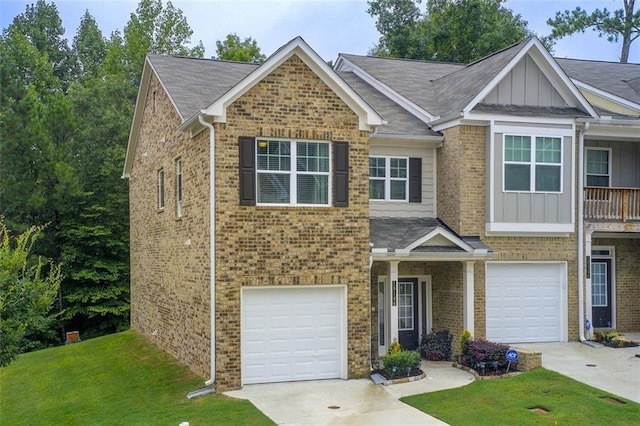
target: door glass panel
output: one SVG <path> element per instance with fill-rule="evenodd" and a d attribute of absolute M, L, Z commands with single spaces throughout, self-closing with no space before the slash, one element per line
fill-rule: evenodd
<path fill-rule="evenodd" d="M 384 347 L 385 343 L 385 329 L 384 318 L 385 312 L 384 308 L 385 304 L 384 291 L 384 282 L 382 281 L 378 283 L 378 313 L 379 335 L 379 345 Z"/>
<path fill-rule="evenodd" d="M 405 283 L 401 282 L 398 285 L 398 326 L 399 330 L 414 330 L 414 308 L 413 303 L 414 299 L 413 295 L 414 287 L 412 282 Z"/>
<path fill-rule="evenodd" d="M 608 306 L 607 293 L 607 263 L 601 262 L 592 262 L 591 280 L 592 292 L 592 306 L 599 307 Z"/>

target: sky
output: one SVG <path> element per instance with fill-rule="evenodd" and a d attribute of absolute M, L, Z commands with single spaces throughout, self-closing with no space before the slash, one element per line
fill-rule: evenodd
<path fill-rule="evenodd" d="M 379 36 L 375 28 L 375 20 L 367 14 L 367 0 L 172 0 L 173 5 L 182 10 L 193 32 L 192 44 L 202 41 L 205 48 L 205 57 L 215 56 L 216 41 L 225 39 L 227 34 L 235 33 L 242 39 L 251 37 L 256 40 L 263 54 L 270 55 L 293 38 L 300 36 L 326 61 L 335 60 L 340 52 L 364 55 L 378 42 Z M 80 18 L 88 8 L 106 37 L 114 30 L 122 31 L 138 4 L 138 0 L 56 0 L 56 4 L 66 30 L 65 38 L 71 43 L 79 25 Z M 622 0 L 508 0 L 504 5 L 520 15 L 529 23 L 529 28 L 541 36 L 549 34 L 550 30 L 545 21 L 554 16 L 556 11 L 575 8 L 579 6 L 588 11 L 598 8 L 618 9 L 622 7 Z M 621 43 L 611 43 L 590 30 L 583 34 L 577 34 L 558 41 L 555 47 L 554 57 L 588 59 L 618 62 Z M 15 16 L 25 11 L 27 5 L 37 0 L 0 0 L 0 28 L 5 29 Z M 640 41 L 632 45 L 629 62 L 640 63 Z"/>

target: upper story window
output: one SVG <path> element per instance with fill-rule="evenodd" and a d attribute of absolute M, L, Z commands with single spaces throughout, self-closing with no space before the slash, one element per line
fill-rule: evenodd
<path fill-rule="evenodd" d="M 610 187 L 610 150 L 607 148 L 587 148 L 586 153 L 586 186 L 605 187 Z"/>
<path fill-rule="evenodd" d="M 175 162 L 176 172 L 176 214 L 178 217 L 182 217 L 183 207 L 183 182 L 182 165 L 182 161 L 179 157 Z"/>
<path fill-rule="evenodd" d="M 510 135 L 504 135 L 504 191 L 537 192 L 562 192 L 562 138 L 558 137 Z"/>
<path fill-rule="evenodd" d="M 397 201 L 408 201 L 409 183 L 409 159 L 405 157 L 377 157 L 369 157 L 369 199 L 374 200 Z"/>
<path fill-rule="evenodd" d="M 319 205 L 329 205 L 330 171 L 330 144 L 325 142 L 276 140 L 257 139 L 257 147 L 256 151 L 257 203 L 262 204 Z"/>
<path fill-rule="evenodd" d="M 157 188 L 158 192 L 157 195 L 157 199 L 158 209 L 164 209 L 165 205 L 165 197 L 164 193 L 165 189 L 165 180 L 164 169 L 162 168 L 157 171 Z"/>

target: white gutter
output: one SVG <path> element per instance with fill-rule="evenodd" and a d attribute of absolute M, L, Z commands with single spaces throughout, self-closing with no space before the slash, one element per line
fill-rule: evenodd
<path fill-rule="evenodd" d="M 216 328 L 215 309 L 216 269 L 216 249 L 215 240 L 216 230 L 215 221 L 216 217 L 215 212 L 215 149 L 214 145 L 215 139 L 215 131 L 213 125 L 204 120 L 205 111 L 201 111 L 198 117 L 200 124 L 208 128 L 210 132 L 210 147 L 209 151 L 210 155 L 210 326 L 211 330 L 210 343 L 210 378 L 204 384 L 210 386 L 215 382 L 216 376 L 216 352 L 215 337 Z"/>
<path fill-rule="evenodd" d="M 589 128 L 590 123 L 585 121 L 583 129 L 578 132 L 578 213 L 578 286 L 579 328 L 578 326 L 580 342 L 585 342 L 586 340 L 584 331 L 585 325 L 584 274 L 584 135 Z"/>

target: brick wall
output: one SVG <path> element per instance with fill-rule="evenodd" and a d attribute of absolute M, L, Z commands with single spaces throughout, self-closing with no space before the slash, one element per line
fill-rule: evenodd
<path fill-rule="evenodd" d="M 195 372 L 204 377 L 209 375 L 210 298 L 209 293 L 209 228 L 208 137 L 205 132 L 191 140 L 187 134 L 177 130 L 180 120 L 165 92 L 156 78 L 152 76 L 144 108 L 139 138 L 130 178 L 131 270 L 131 326 L 187 365 Z M 183 216 L 179 219 L 176 214 L 176 184 L 175 161 L 179 156 L 182 160 L 183 176 Z M 161 167 L 165 172 L 165 209 L 159 211 L 157 201 L 157 172 Z"/>
<path fill-rule="evenodd" d="M 369 281 L 368 148 L 368 133 L 358 130 L 358 117 L 295 55 L 227 108 L 227 123 L 216 125 L 216 182 L 217 200 L 216 211 L 217 279 L 216 300 L 217 388 L 223 390 L 240 386 L 240 294 L 242 286 L 347 284 L 348 306 L 348 377 L 363 377 L 368 374 L 370 365 L 370 300 Z M 293 207 L 239 206 L 238 141 L 239 136 L 257 136 L 349 142 L 350 179 L 349 208 L 322 207 Z"/>

